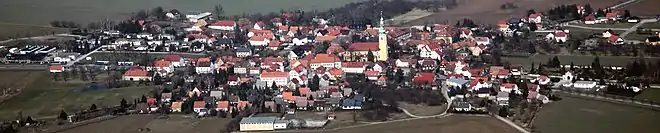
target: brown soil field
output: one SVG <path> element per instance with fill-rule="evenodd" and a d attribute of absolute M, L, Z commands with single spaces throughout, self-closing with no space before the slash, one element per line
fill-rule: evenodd
<path fill-rule="evenodd" d="M 496 119 L 497 118 L 478 116 L 472 116 L 454 115 L 441 118 L 429 118 L 404 121 L 382 124 L 371 125 L 362 127 L 353 128 L 331 131 L 334 133 L 363 133 L 367 132 L 380 133 L 518 133 L 518 131 L 512 127 Z"/>
<path fill-rule="evenodd" d="M 416 20 L 410 22 L 406 25 L 423 25 L 426 23 L 444 23 L 453 25 L 458 21 L 466 18 L 471 19 L 476 23 L 483 24 L 490 24 L 494 25 L 497 21 L 507 19 L 513 17 L 523 17 L 529 9 L 533 9 L 538 12 L 545 11 L 550 8 L 560 5 L 579 4 L 591 4 L 592 8 L 596 9 L 611 6 L 619 3 L 619 0 L 461 0 L 458 6 L 452 9 L 436 13 L 432 15 Z M 500 9 L 500 5 L 508 2 L 512 2 L 519 8 L 504 10 Z"/>
<path fill-rule="evenodd" d="M 660 4 L 660 0 L 642 0 L 642 1 L 625 7 L 625 8 L 622 9 L 629 10 L 632 15 L 643 16 L 653 16 L 660 15 L 660 7 L 658 7 Z"/>

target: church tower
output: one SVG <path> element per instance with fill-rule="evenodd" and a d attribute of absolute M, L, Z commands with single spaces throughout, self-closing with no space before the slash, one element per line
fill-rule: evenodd
<path fill-rule="evenodd" d="M 387 35 L 386 31 L 384 27 L 384 21 L 382 13 L 382 11 L 381 10 L 380 17 L 380 29 L 378 30 L 379 46 L 379 51 L 378 53 L 379 55 L 377 60 L 380 61 L 386 61 L 388 58 L 388 46 Z"/>

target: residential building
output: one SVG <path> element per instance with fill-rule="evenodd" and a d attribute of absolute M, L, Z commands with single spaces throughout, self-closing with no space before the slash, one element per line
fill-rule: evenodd
<path fill-rule="evenodd" d="M 364 73 L 365 69 L 365 63 L 363 62 L 344 62 L 342 63 L 342 67 L 341 69 L 346 73 Z"/>
<path fill-rule="evenodd" d="M 311 69 L 315 69 L 319 67 L 332 68 L 341 68 L 341 61 L 336 55 L 328 54 L 316 54 L 313 59 L 310 60 L 310 65 Z"/>
<path fill-rule="evenodd" d="M 196 73 L 202 74 L 207 73 L 212 73 L 214 69 L 213 61 L 212 63 L 210 59 L 211 58 L 200 58 L 196 61 L 196 65 L 195 69 Z"/>
<path fill-rule="evenodd" d="M 217 30 L 232 31 L 234 30 L 236 25 L 235 21 L 231 20 L 221 20 L 208 26 L 208 28 Z"/>
<path fill-rule="evenodd" d="M 124 80 L 133 81 L 137 81 L 141 80 L 146 81 L 150 81 L 152 77 L 148 75 L 148 72 L 142 68 L 138 66 L 136 66 L 132 68 L 125 72 L 122 78 Z"/>
<path fill-rule="evenodd" d="M 240 132 L 241 131 L 270 131 L 275 130 L 275 121 L 279 119 L 276 117 L 244 117 L 239 123 Z"/>
<path fill-rule="evenodd" d="M 180 55 L 170 54 L 171 55 L 166 55 L 164 58 L 165 61 L 169 61 L 173 67 L 180 67 L 185 66 L 184 60 Z"/>
<path fill-rule="evenodd" d="M 59 73 L 64 71 L 64 67 L 60 65 L 54 65 L 49 67 L 51 68 L 49 69 L 51 73 Z"/>
<path fill-rule="evenodd" d="M 370 53 L 371 52 L 374 57 L 374 60 L 380 59 L 381 51 L 379 48 L 380 43 L 376 42 L 357 42 L 352 44 L 350 44 L 352 45 L 348 48 L 346 53 L 344 53 L 344 60 L 347 61 L 355 61 L 366 62 L 368 58 L 368 53 Z"/>
<path fill-rule="evenodd" d="M 575 81 L 577 82 L 573 83 L 573 87 L 576 89 L 583 89 L 587 90 L 596 88 L 597 84 L 597 82 L 593 81 Z"/>
<path fill-rule="evenodd" d="M 272 72 L 266 71 L 262 71 L 260 75 L 260 80 L 265 81 L 268 83 L 273 83 L 274 81 L 276 85 L 281 86 L 287 85 L 289 82 L 289 74 L 286 72 L 282 72 L 276 71 Z"/>

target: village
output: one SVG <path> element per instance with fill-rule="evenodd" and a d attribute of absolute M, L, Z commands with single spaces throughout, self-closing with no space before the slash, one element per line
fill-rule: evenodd
<path fill-rule="evenodd" d="M 149 15 L 131 18 L 119 24 L 118 28 L 89 31 L 78 31 L 71 47 L 57 48 L 46 46 L 31 46 L 9 50 L 13 56 L 34 55 L 52 57 L 28 62 L 48 64 L 53 80 L 66 82 L 79 74 L 94 79 L 92 74 L 107 71 L 108 77 L 102 82 L 108 89 L 147 84 L 157 86 L 151 94 L 138 99 L 123 99 L 111 114 L 191 114 L 198 118 L 211 117 L 231 118 L 237 125 L 228 127 L 228 131 L 266 131 L 277 130 L 322 129 L 341 118 L 345 121 L 384 121 L 400 119 L 393 116 L 401 113 L 414 118 L 425 117 L 409 113 L 411 109 L 401 103 L 433 107 L 424 110 L 460 114 L 496 115 L 523 126 L 530 125 L 542 105 L 562 99 L 553 92 L 560 91 L 594 92 L 625 91 L 638 92 L 657 80 L 647 79 L 638 80 L 614 75 L 620 72 L 632 76 L 643 76 L 644 72 L 632 71 L 621 65 L 601 64 L 597 54 L 594 61 L 580 62 L 560 62 L 557 56 L 547 60 L 534 60 L 527 62 L 516 62 L 504 59 L 505 56 L 523 54 L 596 53 L 600 52 L 619 55 L 604 49 L 631 50 L 636 54 L 653 54 L 652 49 L 646 52 L 634 51 L 639 46 L 653 47 L 660 42 L 660 34 L 652 29 L 626 29 L 622 34 L 608 28 L 595 36 L 578 36 L 570 29 L 581 25 L 636 23 L 657 21 L 657 18 L 641 18 L 622 11 L 605 9 L 594 10 L 588 5 L 563 5 L 546 13 L 531 11 L 522 18 L 503 18 L 492 27 L 478 25 L 468 19 L 452 24 L 432 24 L 404 27 L 387 24 L 390 20 L 382 17 L 371 24 L 334 25 L 330 19 L 317 17 L 312 20 L 310 25 L 292 25 L 297 18 L 297 12 L 283 12 L 276 17 L 261 21 L 215 16 L 211 11 L 185 15 L 175 10 L 163 11 L 163 16 Z M 633 30 L 650 32 L 644 41 L 629 41 L 622 38 Z M 69 123 L 90 119 L 62 113 L 58 118 Z M 4 63 L 24 63 L 32 57 L 15 60 L 6 58 Z M 654 68 L 644 66 L 642 71 L 660 72 Z M 636 60 L 634 68 L 641 68 Z"/>

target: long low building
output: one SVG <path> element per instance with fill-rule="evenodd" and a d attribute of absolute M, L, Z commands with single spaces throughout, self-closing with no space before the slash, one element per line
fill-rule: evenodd
<path fill-rule="evenodd" d="M 284 120 L 280 120 L 276 117 L 246 117 L 248 118 L 243 118 L 240 122 L 240 131 L 270 131 L 278 129 L 286 129 L 287 127 L 288 121 Z"/>

